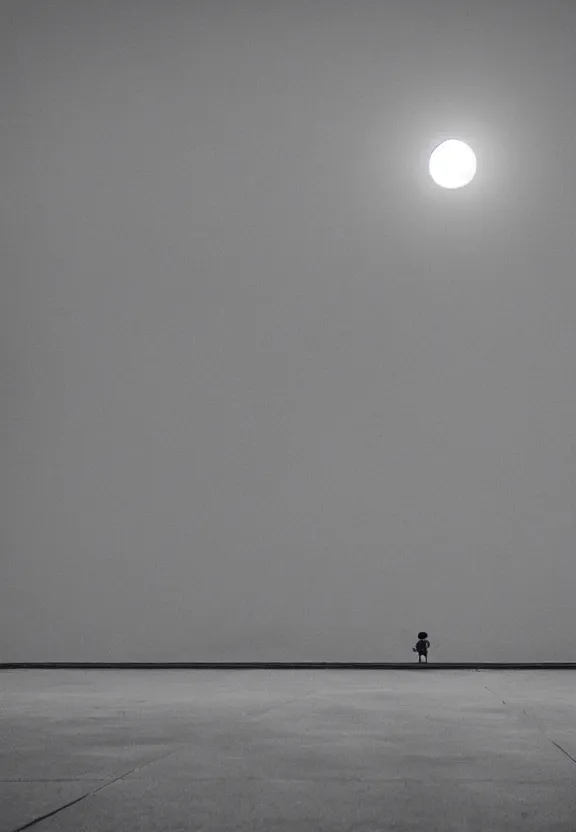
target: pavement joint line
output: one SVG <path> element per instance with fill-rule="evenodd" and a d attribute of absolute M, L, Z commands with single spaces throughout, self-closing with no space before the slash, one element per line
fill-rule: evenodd
<path fill-rule="evenodd" d="M 528 714 L 524 708 L 522 708 L 522 711 L 527 718 L 536 725 L 537 728 L 543 733 L 545 737 L 574 763 L 576 764 L 576 759 L 569 754 L 560 744 L 555 741 L 549 736 L 544 728 L 532 717 Z"/>
<path fill-rule="evenodd" d="M 44 820 L 57 814 L 65 809 L 70 807 L 95 794 L 113 784 L 123 779 L 133 773 L 149 765 L 175 753 L 175 749 L 166 754 L 135 767 L 129 771 L 104 783 L 97 788 L 90 791 L 76 799 L 65 804 L 41 816 L 35 818 L 31 821 L 23 825 L 16 828 L 11 832 L 21 832 L 34 826 Z"/>
<path fill-rule="evenodd" d="M 102 778 L 94 777 L 90 778 L 74 777 L 69 777 L 65 778 L 18 778 L 0 779 L 0 783 L 41 783 L 64 782 L 105 782 L 107 778 Z"/>
<path fill-rule="evenodd" d="M 560 744 L 556 742 L 548 735 L 546 731 L 538 721 L 528 714 L 524 708 L 521 708 L 522 712 L 532 723 L 536 725 L 537 729 L 541 731 L 547 739 L 572 761 L 572 762 L 576 764 L 576 758 L 572 757 Z M 485 685 L 484 687 L 491 692 L 496 693 L 492 689 Z M 506 704 L 504 700 L 500 700 L 505 704 Z"/>

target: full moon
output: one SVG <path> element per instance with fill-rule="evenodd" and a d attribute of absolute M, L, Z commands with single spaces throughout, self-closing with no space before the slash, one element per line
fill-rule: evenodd
<path fill-rule="evenodd" d="M 430 174 L 433 180 L 443 188 L 454 189 L 467 185 L 473 178 L 476 172 L 476 156 L 470 147 L 462 141 L 451 139 L 440 144 L 431 154 L 429 165 Z"/>

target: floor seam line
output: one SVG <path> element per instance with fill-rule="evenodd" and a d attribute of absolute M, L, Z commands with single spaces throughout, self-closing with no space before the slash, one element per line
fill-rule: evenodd
<path fill-rule="evenodd" d="M 133 773 L 176 752 L 173 750 L 170 752 L 136 767 L 127 772 L 104 783 L 96 789 L 94 789 L 78 798 L 63 805 L 43 815 L 38 817 L 27 823 L 12 830 L 12 832 L 21 832 L 28 829 L 44 820 L 49 818 L 89 797 L 94 795 L 105 788 L 123 779 Z"/>

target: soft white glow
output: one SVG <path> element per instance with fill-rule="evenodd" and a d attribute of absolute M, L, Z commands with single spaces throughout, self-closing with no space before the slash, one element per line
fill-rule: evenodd
<path fill-rule="evenodd" d="M 438 146 L 431 155 L 429 166 L 430 175 L 436 183 L 442 187 L 453 189 L 462 187 L 472 180 L 476 172 L 476 158 L 474 153 L 468 145 L 458 140 L 451 139 Z"/>

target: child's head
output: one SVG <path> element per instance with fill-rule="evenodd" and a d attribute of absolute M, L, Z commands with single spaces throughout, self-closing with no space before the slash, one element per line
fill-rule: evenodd
<path fill-rule="evenodd" d="M 418 639 L 425 639 L 429 636 L 428 635 L 426 632 L 422 631 L 418 633 Z"/>

